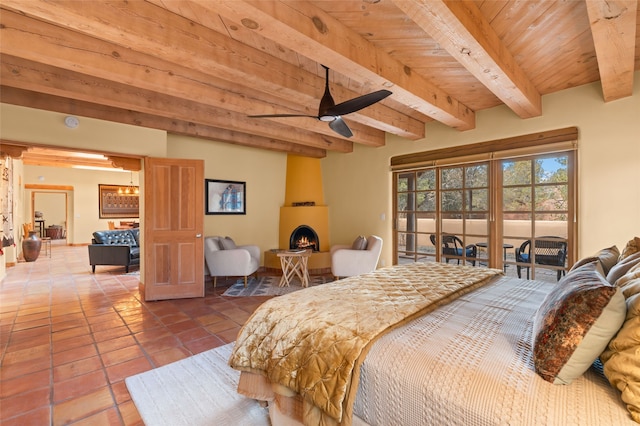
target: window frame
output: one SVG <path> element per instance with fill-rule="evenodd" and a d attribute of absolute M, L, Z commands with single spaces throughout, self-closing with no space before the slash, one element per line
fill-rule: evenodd
<path fill-rule="evenodd" d="M 568 188 L 567 211 L 567 240 L 568 244 L 567 265 L 575 263 L 578 243 L 577 239 L 577 154 L 577 128 L 573 127 L 547 132 L 539 133 L 451 148 L 397 156 L 391 159 L 391 170 L 393 174 L 393 263 L 398 264 L 400 260 L 398 246 L 400 234 L 406 232 L 399 229 L 398 193 L 398 178 L 404 173 L 417 173 L 427 170 L 436 170 L 436 194 L 435 231 L 438 238 L 436 247 L 440 247 L 440 240 L 442 216 L 440 209 L 441 186 L 439 181 L 442 169 L 455 166 L 467 167 L 474 164 L 485 162 L 489 164 L 488 179 L 488 252 L 488 267 L 503 267 L 507 264 L 516 264 L 504 260 L 503 254 L 502 167 L 503 162 L 520 159 L 530 161 L 555 154 L 567 155 L 567 184 Z M 441 261 L 440 250 L 424 254 L 419 252 L 416 245 L 413 251 L 413 261 Z M 532 207 L 535 212 L 535 201 L 532 199 Z M 535 278 L 535 264 L 531 269 Z M 461 264 L 467 260 L 463 254 Z"/>

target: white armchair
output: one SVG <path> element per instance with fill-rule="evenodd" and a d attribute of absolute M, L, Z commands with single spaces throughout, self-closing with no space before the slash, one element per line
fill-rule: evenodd
<path fill-rule="evenodd" d="M 381 252 L 383 240 L 379 236 L 371 235 L 366 240 L 366 247 L 363 249 L 355 249 L 354 245 L 358 243 L 357 239 L 353 245 L 335 245 L 330 248 L 331 261 L 331 269 L 332 273 L 336 278 L 353 276 L 375 271 Z"/>
<path fill-rule="evenodd" d="M 244 285 L 246 288 L 248 277 L 256 272 L 260 265 L 260 250 L 258 246 L 254 245 L 246 245 L 236 246 L 234 242 L 228 237 L 206 237 L 204 247 L 206 265 L 210 274 L 213 278 L 214 287 L 216 287 L 218 276 L 240 276 L 244 277 Z"/>

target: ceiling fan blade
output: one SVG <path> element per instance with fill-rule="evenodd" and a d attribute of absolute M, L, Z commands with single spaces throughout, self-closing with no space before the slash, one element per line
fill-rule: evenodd
<path fill-rule="evenodd" d="M 252 118 L 273 118 L 292 117 L 305 117 L 317 119 L 317 117 L 315 116 L 300 114 L 267 114 L 265 115 L 250 115 L 247 117 Z"/>
<path fill-rule="evenodd" d="M 354 135 L 344 120 L 338 115 L 333 121 L 329 122 L 329 127 L 337 133 L 343 136 L 348 138 Z"/>
<path fill-rule="evenodd" d="M 355 112 L 376 103 L 392 94 L 392 92 L 385 90 L 381 90 L 363 95 L 338 104 L 328 109 L 325 113 L 327 115 L 344 115 Z"/>

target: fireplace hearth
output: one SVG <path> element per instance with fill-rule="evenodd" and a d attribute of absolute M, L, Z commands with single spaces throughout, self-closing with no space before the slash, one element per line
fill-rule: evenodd
<path fill-rule="evenodd" d="M 301 225 L 296 228 L 292 233 L 290 237 L 289 249 L 311 249 L 315 252 L 319 250 L 320 245 L 318 236 L 316 232 L 310 227 L 306 225 Z"/>

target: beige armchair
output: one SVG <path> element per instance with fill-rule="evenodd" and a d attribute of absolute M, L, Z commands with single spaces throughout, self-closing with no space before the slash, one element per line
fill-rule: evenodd
<path fill-rule="evenodd" d="M 254 245 L 244 245 L 236 246 L 232 239 L 228 237 L 224 237 L 215 236 L 205 238 L 204 248 L 206 265 L 210 275 L 212 276 L 214 287 L 216 287 L 218 276 L 240 276 L 244 277 L 244 286 L 247 286 L 248 277 L 256 272 L 260 265 L 260 250 L 258 246 Z"/>
<path fill-rule="evenodd" d="M 377 265 L 381 252 L 383 240 L 379 236 L 372 235 L 367 238 L 365 247 L 356 247 L 363 242 L 357 238 L 351 246 L 347 245 L 335 245 L 330 248 L 331 262 L 331 269 L 332 273 L 336 278 L 353 276 L 374 271 L 377 267 Z"/>

